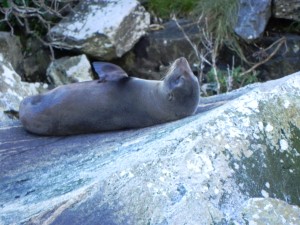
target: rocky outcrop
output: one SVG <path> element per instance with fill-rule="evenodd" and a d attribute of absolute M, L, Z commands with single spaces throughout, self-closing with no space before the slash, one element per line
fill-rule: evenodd
<path fill-rule="evenodd" d="M 264 80 L 277 79 L 281 77 L 285 76 L 286 73 L 293 73 L 296 71 L 300 71 L 300 63 L 299 65 L 300 59 L 300 36 L 293 34 L 285 34 L 285 43 L 281 46 L 273 57 L 264 64 L 260 66 L 259 70 L 260 72 L 260 76 L 264 78 Z M 256 44 L 263 46 L 270 46 L 280 38 L 276 36 L 271 37 L 265 37 Z M 263 53 L 268 56 L 276 50 L 277 45 L 274 46 Z"/>
<path fill-rule="evenodd" d="M 11 63 L 12 67 L 18 72 L 16 73 L 21 73 L 22 71 L 22 65 L 23 59 L 22 50 L 22 46 L 19 37 L 11 34 L 10 32 L 1 32 L 0 30 L 0 53 L 5 60 Z"/>
<path fill-rule="evenodd" d="M 116 0 L 102 1 L 97 0 L 95 1 L 83 1 L 74 9 L 74 13 L 70 15 L 52 28 L 48 35 L 52 45 L 60 48 L 76 50 L 80 52 L 96 58 L 108 60 L 119 57 L 131 49 L 134 45 L 145 33 L 150 23 L 150 16 L 140 4 L 137 0 L 128 0 L 114 1 Z"/>
<path fill-rule="evenodd" d="M 294 20 L 299 22 L 300 20 L 300 1 L 298 0 L 274 0 L 273 2 L 272 15 L 277 18 L 280 18 Z"/>
<path fill-rule="evenodd" d="M 32 37 L 27 39 L 25 46 L 26 50 L 24 54 L 24 66 L 23 64 L 24 76 L 26 80 L 26 81 L 35 82 L 45 82 L 46 80 L 46 71 L 48 67 L 51 62 L 51 55 L 50 50 L 41 43 L 38 39 Z"/>
<path fill-rule="evenodd" d="M 246 41 L 251 41 L 263 36 L 262 35 L 271 16 L 274 18 L 287 19 L 293 21 L 300 21 L 299 11 L 300 5 L 300 0 L 293 1 L 295 0 L 273 0 L 275 1 L 268 0 L 264 0 L 260 1 L 256 0 L 240 0 L 239 3 L 240 7 L 239 8 L 237 24 L 236 24 L 234 29 L 236 33 Z"/>
<path fill-rule="evenodd" d="M 300 219 L 299 217 L 300 213 L 300 208 L 296 206 L 292 206 L 285 202 L 277 199 L 273 199 L 268 197 L 266 198 L 252 198 L 246 201 L 243 211 L 244 218 L 247 223 L 245 224 L 276 224 L 280 225 L 289 224 L 300 224 Z"/>
<path fill-rule="evenodd" d="M 122 66 L 132 75 L 141 77 L 147 79 L 153 79 L 160 80 L 165 74 L 165 69 L 176 59 L 183 56 L 188 60 L 191 66 L 195 63 L 199 63 L 195 53 L 189 42 L 184 35 L 183 30 L 193 43 L 197 43 L 200 49 L 200 38 L 201 32 L 198 27 L 199 24 L 186 20 L 179 20 L 178 22 L 181 27 L 181 30 L 174 21 L 169 21 L 157 27 L 157 30 L 148 31 L 150 32 L 138 42 L 131 54 L 126 55 L 124 61 L 126 62 Z"/>
<path fill-rule="evenodd" d="M 266 60 L 257 70 L 260 78 L 264 80 L 277 79 L 287 74 L 293 73 L 300 70 L 299 62 L 299 37 L 297 29 L 293 24 L 299 20 L 299 10 L 300 1 L 286 0 L 288 1 L 276 0 L 272 1 L 268 0 L 259 1 L 255 0 L 240 0 L 240 6 L 238 14 L 238 20 L 234 30 L 240 37 L 248 42 L 255 41 L 255 45 L 250 44 L 248 50 L 245 50 L 244 53 L 248 51 L 252 48 L 251 53 L 249 51 L 247 57 L 249 61 L 256 62 L 261 62 Z M 233 56 L 231 51 L 230 53 L 220 54 L 220 56 L 228 59 Z M 284 37 L 284 44 L 277 42 Z"/>
<path fill-rule="evenodd" d="M 246 41 L 251 41 L 256 39 L 262 36 L 263 32 L 264 32 L 269 19 L 271 15 L 271 0 L 239 0 L 240 4 L 237 23 L 234 29 L 236 33 Z"/>
<path fill-rule="evenodd" d="M 150 224 L 185 224 L 189 225 L 200 224 L 256 224 L 263 220 L 262 224 L 285 224 L 291 220 L 294 224 L 300 224 L 299 217 L 300 156 L 299 147 L 300 125 L 300 74 L 298 73 L 281 79 L 254 86 L 247 93 L 228 103 L 207 113 L 201 113 L 178 121 L 142 129 L 65 137 L 39 137 L 27 134 L 17 122 L 12 125 L 1 124 L 0 135 L 0 190 L 1 224 L 121 224 Z"/>
<path fill-rule="evenodd" d="M 15 72 L 10 63 L 9 64 L 0 53 L 0 121 L 8 121 L 12 119 L 16 119 L 17 114 L 19 110 L 19 105 L 22 99 L 27 96 L 37 94 L 47 89 L 47 85 L 39 83 L 30 83 L 22 82 L 20 76 Z"/>
<path fill-rule="evenodd" d="M 90 63 L 85 55 L 79 55 L 81 56 L 68 57 L 64 57 L 57 60 L 52 61 L 47 70 L 47 76 L 49 81 L 56 86 L 65 84 L 70 83 L 88 81 L 93 79 L 92 70 Z"/>

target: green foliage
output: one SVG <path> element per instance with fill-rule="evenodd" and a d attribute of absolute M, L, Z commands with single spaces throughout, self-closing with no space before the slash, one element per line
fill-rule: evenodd
<path fill-rule="evenodd" d="M 206 19 L 207 23 L 208 32 L 212 33 L 215 40 L 215 44 L 217 47 L 217 49 L 225 44 L 229 47 L 239 52 L 241 51 L 237 39 L 238 38 L 235 34 L 233 28 L 235 23 L 237 19 L 238 5 L 239 0 L 200 0 L 194 12 L 196 16 L 202 15 Z"/>
<path fill-rule="evenodd" d="M 0 0 L 0 7 L 4 8 L 8 8 L 10 6 L 8 1 L 6 0 Z"/>
<path fill-rule="evenodd" d="M 17 28 L 21 27 L 21 30 L 25 30 L 24 27 L 24 19 L 27 7 L 29 7 L 34 6 L 31 0 L 15 0 L 11 1 L 7 0 L 0 0 L 0 8 L 3 8 L 0 12 L 0 20 L 3 20 L 0 24 L 0 30 L 7 31 L 11 31 L 11 27 L 15 28 L 13 29 L 19 29 Z M 39 21 L 33 17 L 35 16 L 28 16 L 29 20 L 33 24 L 37 24 L 35 23 Z M 19 12 L 21 13 L 15 12 L 17 7 L 18 8 L 22 9 L 23 13 Z M 18 21 L 22 21 L 22 25 L 20 26 L 20 22 Z M 7 13 L 6 17 L 5 18 L 5 13 Z"/>
<path fill-rule="evenodd" d="M 160 17 L 165 18 L 169 18 L 172 13 L 178 14 L 181 15 L 185 15 L 191 12 L 196 6 L 198 2 L 198 0 L 149 0 L 148 7 L 151 10 Z"/>
<path fill-rule="evenodd" d="M 147 7 L 159 16 L 163 18 L 169 18 L 172 13 L 182 15 L 186 15 L 192 12 L 194 16 L 199 17 L 197 16 L 203 15 L 207 20 L 208 31 L 213 33 L 215 38 L 216 44 L 217 46 L 221 46 L 225 44 L 236 49 L 238 46 L 236 42 L 237 38 L 234 32 L 233 28 L 237 18 L 238 0 L 176 0 L 149 0 Z"/>
<path fill-rule="evenodd" d="M 24 6 L 23 2 L 24 4 L 25 2 L 25 6 L 28 6 L 30 2 L 30 0 L 14 0 L 13 3 L 19 6 Z M 0 0 L 0 7 L 7 8 L 11 7 L 10 2 L 11 1 L 5 0 Z"/>
<path fill-rule="evenodd" d="M 230 85 L 232 89 L 237 89 L 246 85 L 253 83 L 258 82 L 258 80 L 256 72 L 251 73 L 243 75 L 240 74 L 245 70 L 242 67 L 238 66 L 232 70 L 228 72 L 228 71 L 221 70 L 217 70 L 217 74 L 220 85 L 220 93 L 228 92 L 228 88 Z M 212 83 L 216 82 L 214 72 L 212 68 L 207 74 L 206 76 L 207 80 L 207 83 Z"/>
<path fill-rule="evenodd" d="M 38 1 L 26 0 L 0 0 L 0 30 L 9 31 L 13 33 L 21 36 L 26 35 L 33 35 L 37 37 L 42 40 L 43 36 L 48 32 L 50 27 L 58 21 L 64 16 L 64 13 L 68 12 L 79 0 L 70 0 L 66 3 L 58 1 L 54 3 L 53 1 L 49 0 Z"/>
<path fill-rule="evenodd" d="M 0 7 L 4 8 L 8 8 L 9 6 L 9 2 L 6 0 L 1 0 L 0 3 Z"/>
<path fill-rule="evenodd" d="M 199 31 L 199 35 L 207 35 L 212 36 L 211 43 L 205 43 L 208 45 L 212 44 L 213 48 L 210 50 L 216 52 L 215 58 L 216 61 L 220 50 L 224 45 L 237 53 L 237 55 L 245 62 L 249 63 L 244 55 L 238 36 L 235 33 L 233 29 L 237 20 L 238 9 L 239 5 L 239 0 L 163 0 L 165 1 L 158 0 L 149 0 L 148 5 L 149 9 L 154 11 L 155 14 L 163 18 L 169 18 L 172 13 L 183 15 L 191 14 L 197 22 L 201 18 L 199 26 L 204 28 L 204 34 Z M 225 92 L 229 89 L 235 89 L 251 83 L 257 82 L 257 75 L 254 73 L 241 76 L 240 74 L 243 72 L 243 68 L 237 67 L 230 71 L 230 85 L 229 82 L 229 76 L 227 71 L 217 70 L 217 74 L 220 87 L 220 92 Z M 213 69 L 207 74 L 207 82 L 213 84 L 216 80 Z M 211 62 L 211 59 L 207 60 Z"/>

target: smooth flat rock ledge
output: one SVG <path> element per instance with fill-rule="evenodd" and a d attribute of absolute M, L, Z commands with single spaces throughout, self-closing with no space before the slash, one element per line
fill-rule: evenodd
<path fill-rule="evenodd" d="M 177 121 L 142 129 L 63 137 L 40 137 L 25 132 L 19 122 L 0 122 L 0 224 L 82 224 L 119 225 L 134 224 L 138 225 L 207 224 L 300 224 L 299 194 L 300 156 L 300 72 L 281 79 L 253 86 L 240 96 L 217 108 Z"/>

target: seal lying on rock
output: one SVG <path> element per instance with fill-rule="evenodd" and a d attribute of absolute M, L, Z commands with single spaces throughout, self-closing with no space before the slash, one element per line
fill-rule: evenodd
<path fill-rule="evenodd" d="M 96 72 L 99 76 L 99 80 L 71 84 L 58 87 L 44 94 L 27 97 L 21 102 L 19 113 L 21 122 L 27 131 L 41 135 L 66 135 L 124 129 L 131 128 L 140 128 L 175 120 L 186 117 L 193 114 L 197 108 L 200 94 L 200 89 L 197 77 L 192 72 L 186 59 L 182 57 L 176 60 L 170 68 L 164 80 L 158 81 L 146 80 L 127 76 L 126 72 L 114 64 L 97 62 L 93 64 Z"/>

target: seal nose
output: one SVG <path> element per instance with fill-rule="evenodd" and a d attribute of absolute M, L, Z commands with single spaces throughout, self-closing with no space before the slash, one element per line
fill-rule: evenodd
<path fill-rule="evenodd" d="M 181 57 L 177 59 L 178 61 L 178 63 L 187 63 L 187 61 L 185 57 Z"/>
<path fill-rule="evenodd" d="M 176 63 L 177 66 L 183 70 L 185 70 L 188 66 L 189 68 L 189 65 L 186 59 L 187 58 L 181 57 L 177 59 L 175 63 Z"/>
<path fill-rule="evenodd" d="M 189 76 L 194 75 L 190 67 L 188 62 L 185 57 L 181 57 L 176 60 L 176 64 L 180 70 L 184 75 L 185 76 Z"/>

